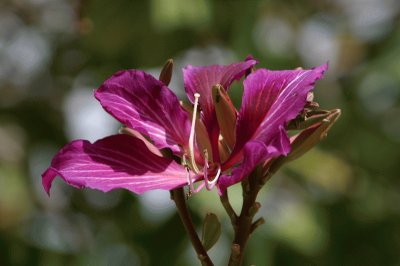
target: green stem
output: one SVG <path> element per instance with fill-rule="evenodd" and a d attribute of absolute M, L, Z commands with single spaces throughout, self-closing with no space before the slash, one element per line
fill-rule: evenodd
<path fill-rule="evenodd" d="M 232 225 L 235 226 L 237 221 L 238 216 L 237 215 L 230 203 L 229 200 L 228 193 L 227 189 L 224 194 L 221 197 L 220 195 L 220 200 L 231 221 Z"/>
<path fill-rule="evenodd" d="M 175 203 L 180 217 L 185 229 L 196 252 L 199 259 L 203 265 L 212 266 L 214 265 L 207 253 L 196 232 L 190 215 L 186 204 L 186 200 L 183 188 L 179 188 L 171 191 L 171 198 Z"/>
<path fill-rule="evenodd" d="M 243 198 L 243 202 L 240 214 L 235 220 L 233 224 L 235 237 L 231 249 L 231 254 L 228 266 L 238 266 L 243 265 L 244 253 L 249 237 L 258 226 L 264 223 L 264 219 L 260 218 L 253 223 L 253 218 L 261 206 L 260 203 L 256 202 L 257 196 L 263 186 L 282 165 L 282 160 L 279 158 L 265 166 L 256 168 L 250 175 L 250 176 L 242 181 Z M 230 210 L 226 208 L 228 215 L 230 215 Z M 228 200 L 227 195 L 225 200 Z M 224 201 L 223 203 L 225 208 Z"/>
<path fill-rule="evenodd" d="M 256 201 L 258 193 L 262 186 L 258 181 L 259 179 L 258 175 L 259 171 L 255 170 L 250 176 L 242 181 L 243 198 L 243 202 L 240 214 L 237 218 L 234 227 L 234 240 L 231 248 L 232 250 L 228 266 L 237 266 L 242 265 L 244 257 L 244 252 L 249 238 L 254 229 L 253 220 L 254 215 L 256 214 L 261 205 Z"/>
<path fill-rule="evenodd" d="M 256 213 L 260 207 L 260 204 L 255 201 L 257 197 L 259 189 L 256 188 L 248 193 L 244 192 L 244 197 L 241 212 L 237 220 L 235 228 L 235 235 L 232 247 L 232 253 L 229 262 L 229 266 L 237 266 L 242 265 L 244 256 L 244 252 L 250 235 L 254 229 L 253 226 L 253 218 Z M 244 185 L 244 191 L 245 189 L 245 183 Z"/>

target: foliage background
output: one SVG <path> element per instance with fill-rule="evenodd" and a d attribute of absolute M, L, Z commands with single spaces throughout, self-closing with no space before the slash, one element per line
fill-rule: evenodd
<path fill-rule="evenodd" d="M 259 67 L 277 69 L 315 66 L 329 60 L 330 68 L 325 79 L 317 83 L 316 98 L 324 108 L 342 108 L 343 115 L 326 140 L 301 159 L 286 167 L 270 181 L 260 197 L 266 222 L 253 236 L 249 244 L 246 264 L 265 265 L 400 265 L 400 186 L 399 182 L 400 134 L 400 3 L 395 0 L 264 1 L 158 0 L 145 1 L 31 0 L 2 0 L 0 7 L 0 265 L 195 265 L 195 258 L 167 192 L 150 192 L 139 197 L 125 191 L 115 191 L 105 194 L 96 191 L 72 189 L 59 180 L 54 185 L 50 199 L 42 190 L 40 176 L 56 152 L 71 139 L 84 138 L 92 141 L 117 131 L 119 126 L 102 109 L 92 96 L 93 89 L 114 72 L 124 68 L 144 69 L 156 75 L 167 58 L 175 58 L 176 65 L 172 87 L 184 98 L 180 68 L 187 64 L 197 65 L 231 63 L 252 53 L 260 62 Z M 217 213 L 225 227 L 220 243 L 210 251 L 217 265 L 224 265 L 228 254 L 232 233 L 226 215 L 219 209 L 215 191 L 202 193 L 191 198 L 189 203 L 199 229 L 206 212 L 211 211 Z M 233 188 L 231 194 L 237 204 L 240 199 L 240 188 Z M 242 89 L 237 85 L 232 91 L 238 104 Z"/>

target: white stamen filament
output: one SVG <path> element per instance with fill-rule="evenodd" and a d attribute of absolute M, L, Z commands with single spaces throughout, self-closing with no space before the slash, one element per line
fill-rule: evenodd
<path fill-rule="evenodd" d="M 186 171 L 187 169 L 187 176 L 189 188 L 189 195 L 191 195 L 191 193 L 195 192 L 195 190 L 192 179 L 190 173 L 190 171 L 187 167 Z"/>
<path fill-rule="evenodd" d="M 187 195 L 187 197 L 190 197 L 192 193 L 196 193 L 200 191 L 204 186 L 204 184 L 198 185 L 200 186 L 196 189 L 194 188 L 194 184 L 190 173 L 190 169 L 188 165 L 186 160 L 186 156 L 183 156 L 182 160 L 182 164 L 185 168 L 186 170 L 186 174 L 187 182 L 189 187 L 189 191 Z"/>
<path fill-rule="evenodd" d="M 214 187 L 218 180 L 221 172 L 221 167 L 218 167 L 218 169 L 217 173 L 212 181 L 210 181 L 206 175 L 207 174 L 204 174 L 205 180 L 206 185 L 205 183 L 205 185 L 207 190 L 211 190 Z"/>
<path fill-rule="evenodd" d="M 205 185 L 207 190 L 211 190 L 215 185 L 217 182 L 221 172 L 221 168 L 219 165 L 217 173 L 213 180 L 211 182 L 208 178 L 208 166 L 209 168 L 208 159 L 208 154 L 207 150 L 204 150 L 204 154 L 205 162 L 203 170 L 204 175 Z"/>
<path fill-rule="evenodd" d="M 194 107 L 193 111 L 191 129 L 189 139 L 189 146 L 190 160 L 194 171 L 197 175 L 200 172 L 196 164 L 194 156 L 194 142 L 195 128 L 197 112 L 198 100 L 200 96 L 200 94 L 196 93 L 194 95 L 195 98 L 194 103 Z"/>
<path fill-rule="evenodd" d="M 207 190 L 211 190 L 210 186 L 209 188 L 208 171 L 208 166 L 209 168 L 208 159 L 208 154 L 207 150 L 204 150 L 204 161 L 205 161 L 203 169 L 204 178 L 204 182 Z"/>

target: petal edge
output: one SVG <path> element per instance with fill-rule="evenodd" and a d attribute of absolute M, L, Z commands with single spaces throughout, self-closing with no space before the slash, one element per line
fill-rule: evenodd
<path fill-rule="evenodd" d="M 51 165 L 42 175 L 42 184 L 48 194 L 52 183 L 56 176 L 60 176 L 66 183 L 78 188 L 88 187 L 106 192 L 113 189 L 120 188 L 127 189 L 135 193 L 140 194 L 146 191 L 156 189 L 164 189 L 169 190 L 178 187 L 186 185 L 187 181 L 185 169 L 171 159 L 157 156 L 146 148 L 145 144 L 140 140 L 131 136 L 123 135 L 113 135 L 97 141 L 92 144 L 85 140 L 76 140 L 66 145 L 53 159 Z"/>
<path fill-rule="evenodd" d="M 116 73 L 104 82 L 101 87 L 95 91 L 95 97 L 100 102 L 104 109 L 123 124 L 151 138 L 159 149 L 169 147 L 177 154 L 182 154 L 181 147 L 186 147 L 190 130 L 190 123 L 189 116 L 182 108 L 176 95 L 166 86 L 160 81 L 145 72 L 137 70 L 124 70 Z"/>

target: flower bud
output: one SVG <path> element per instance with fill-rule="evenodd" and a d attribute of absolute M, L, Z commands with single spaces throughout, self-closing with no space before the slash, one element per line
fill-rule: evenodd
<path fill-rule="evenodd" d="M 160 73 L 159 80 L 163 82 L 166 86 L 168 86 L 170 82 L 172 77 L 173 65 L 173 59 L 168 59 L 164 65 Z"/>
<path fill-rule="evenodd" d="M 306 129 L 291 138 L 291 146 L 292 148 L 290 152 L 286 157 L 282 157 L 283 163 L 289 162 L 298 158 L 304 154 L 313 147 L 321 140 L 326 137 L 327 133 L 339 117 L 341 113 L 341 109 L 335 109 L 328 112 L 323 118 L 319 114 L 315 120 L 320 120 L 310 126 Z"/>
<path fill-rule="evenodd" d="M 308 128 L 313 125 L 320 122 L 331 114 L 331 111 L 321 110 L 317 110 L 319 111 L 311 111 L 299 116 L 296 118 L 290 121 L 286 127 L 287 130 L 302 130 Z"/>

